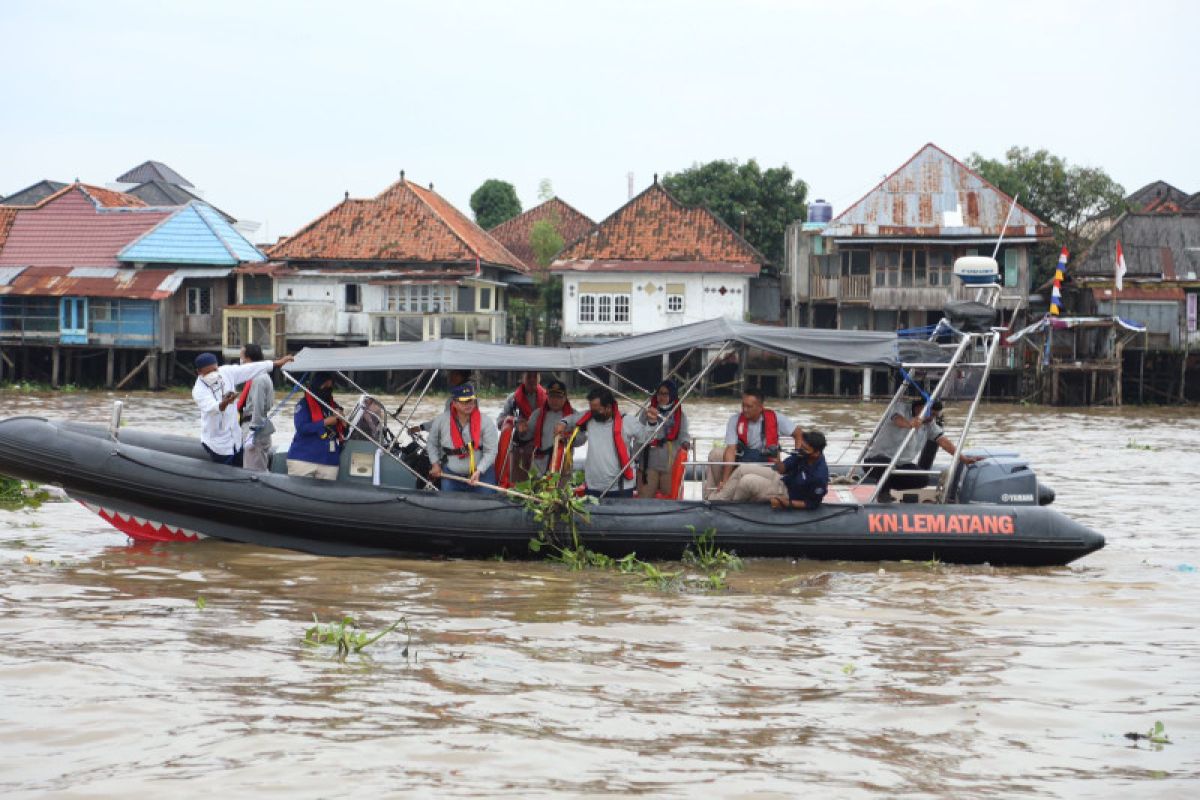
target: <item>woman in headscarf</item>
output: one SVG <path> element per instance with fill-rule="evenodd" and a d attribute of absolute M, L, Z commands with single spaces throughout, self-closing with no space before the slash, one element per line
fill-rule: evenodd
<path fill-rule="evenodd" d="M 337 478 L 341 452 L 347 429 L 340 416 L 343 412 L 333 397 L 334 376 L 330 373 L 316 373 L 309 383 L 305 396 L 297 403 L 294 414 L 295 434 L 287 455 L 288 475 L 333 480 Z"/>
<path fill-rule="evenodd" d="M 649 408 L 641 413 L 640 420 L 644 425 L 649 442 L 642 455 L 638 495 L 642 498 L 653 498 L 658 494 L 667 497 L 674 497 L 675 488 L 672 480 L 673 466 L 680 452 L 687 450 L 690 446 L 687 417 L 679 401 L 677 384 L 668 378 L 659 384 Z M 639 445 L 647 439 L 641 438 Z"/>

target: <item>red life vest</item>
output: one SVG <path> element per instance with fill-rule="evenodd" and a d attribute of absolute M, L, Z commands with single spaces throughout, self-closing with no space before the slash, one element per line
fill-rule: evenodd
<path fill-rule="evenodd" d="M 775 412 L 769 409 L 764 409 L 762 413 L 764 446 L 762 452 L 775 461 L 780 451 L 779 440 L 778 421 Z M 739 443 L 739 451 L 749 449 L 748 438 L 748 427 L 749 423 L 744 414 L 739 414 L 736 430 Z"/>
<path fill-rule="evenodd" d="M 527 395 L 525 384 L 521 383 L 517 388 L 514 394 L 514 401 L 523 418 L 527 420 L 532 416 L 533 407 Z M 543 405 L 547 396 L 547 390 L 539 384 L 536 389 L 536 402 L 539 406 Z"/>
<path fill-rule="evenodd" d="M 623 422 L 616 402 L 614 401 L 612 408 L 613 436 L 616 451 L 620 464 L 626 465 L 622 474 L 626 480 L 634 480 L 634 471 L 623 435 Z M 581 429 L 585 427 L 592 417 L 592 413 L 589 409 L 576 423 L 576 427 Z"/>
<path fill-rule="evenodd" d="M 323 421 L 327 413 L 333 413 L 326 411 L 312 394 L 306 392 L 305 398 L 312 422 Z M 347 428 L 346 423 L 339 419 L 333 430 L 339 442 L 344 439 L 346 434 Z M 330 407 L 335 410 L 339 411 L 342 409 L 335 403 L 330 403 Z M 331 432 L 327 431 L 321 435 L 321 438 L 328 438 Z"/>
<path fill-rule="evenodd" d="M 236 407 L 238 415 L 239 424 L 244 423 L 243 415 L 244 409 L 247 402 L 253 379 L 245 382 L 236 403 Z"/>
<path fill-rule="evenodd" d="M 544 423 L 548 413 L 548 398 L 544 396 L 539 405 L 539 412 L 538 422 L 534 434 L 534 450 L 542 450 L 542 431 L 544 427 Z M 565 400 L 562 410 L 562 415 L 565 417 L 574 413 L 569 400 Z"/>
<path fill-rule="evenodd" d="M 680 434 L 682 425 L 682 404 L 678 404 L 673 414 L 671 422 L 667 427 L 667 432 L 666 436 L 655 439 L 650 442 L 650 446 L 655 447 L 661 446 L 664 441 L 673 442 L 677 440 Z"/>
<path fill-rule="evenodd" d="M 481 415 L 477 406 L 472 412 L 469 421 L 470 435 L 471 439 L 470 443 L 471 451 L 467 450 L 463 439 L 462 432 L 458 423 L 456 414 L 451 410 L 450 415 L 450 436 L 454 448 L 453 455 L 464 456 L 479 449 L 481 430 Z"/>

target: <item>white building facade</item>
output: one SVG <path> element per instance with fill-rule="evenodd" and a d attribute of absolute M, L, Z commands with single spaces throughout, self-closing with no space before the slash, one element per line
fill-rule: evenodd
<path fill-rule="evenodd" d="M 723 317 L 739 320 L 744 319 L 749 309 L 749 276 L 733 274 L 691 274 L 672 272 L 607 272 L 602 274 L 568 273 L 563 276 L 563 334 L 570 339 L 582 339 L 643 334 L 691 323 Z"/>

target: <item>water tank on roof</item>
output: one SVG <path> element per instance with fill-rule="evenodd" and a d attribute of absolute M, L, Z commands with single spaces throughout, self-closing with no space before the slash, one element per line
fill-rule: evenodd
<path fill-rule="evenodd" d="M 832 205 L 822 199 L 817 199 L 808 205 L 807 214 L 807 221 L 810 223 L 827 223 L 831 221 L 832 217 Z"/>

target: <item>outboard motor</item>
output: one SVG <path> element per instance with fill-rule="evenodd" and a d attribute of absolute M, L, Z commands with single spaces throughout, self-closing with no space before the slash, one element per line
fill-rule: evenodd
<path fill-rule="evenodd" d="M 979 454 L 989 456 L 984 460 L 962 469 L 956 497 L 959 503 L 990 503 L 1006 505 L 1046 505 L 1053 502 L 1055 495 L 1050 487 L 1041 485 L 1027 461 L 1014 452 Z"/>

